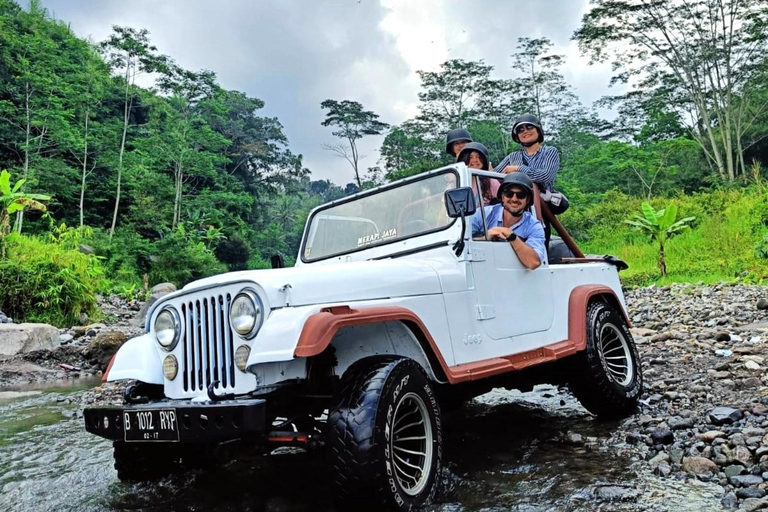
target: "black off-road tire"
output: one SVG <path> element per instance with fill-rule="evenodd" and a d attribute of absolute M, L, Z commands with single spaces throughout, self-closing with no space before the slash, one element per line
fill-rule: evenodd
<path fill-rule="evenodd" d="M 613 419 L 625 417 L 635 411 L 637 402 L 643 391 L 643 381 L 639 355 L 628 326 L 623 316 L 605 302 L 596 301 L 589 304 L 587 310 L 586 335 L 586 350 L 574 357 L 573 371 L 569 384 L 570 388 L 581 404 L 589 411 L 602 419 Z"/>
<path fill-rule="evenodd" d="M 337 499 L 342 506 L 353 506 L 360 500 L 376 500 L 387 510 L 410 511 L 431 502 L 437 492 L 442 458 L 441 446 L 442 442 L 440 409 L 432 386 L 420 366 L 412 360 L 387 356 L 377 356 L 359 361 L 350 367 L 342 378 L 340 390 L 330 410 L 325 436 L 325 457 L 332 470 Z M 407 474 L 413 475 L 412 479 L 406 478 Z"/>

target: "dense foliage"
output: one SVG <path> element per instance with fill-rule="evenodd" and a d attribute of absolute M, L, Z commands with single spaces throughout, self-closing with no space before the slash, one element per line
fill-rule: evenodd
<path fill-rule="evenodd" d="M 561 71 L 565 61 L 547 38 L 520 37 L 508 76 L 499 76 L 494 66 L 482 61 L 448 60 L 436 71 L 420 71 L 419 115 L 393 127 L 352 99 L 326 100 L 317 107 L 326 111 L 325 124 L 342 143 L 325 146 L 350 161 L 354 182 L 341 187 L 327 180 L 312 180 L 301 156 L 291 151 L 279 119 L 260 115 L 263 100 L 223 88 L 212 71 L 184 69 L 153 46 L 147 30 L 116 26 L 105 41 L 94 44 L 74 35 L 66 23 L 55 19 L 35 0 L 24 9 L 12 0 L 0 0 L 0 169 L 9 169 L 15 198 L 46 198 L 47 214 L 27 207 L 0 210 L 0 233 L 16 232 L 5 240 L 7 256 L 0 255 L 0 309 L 21 318 L 68 322 L 93 312 L 93 292 L 138 289 L 146 282 L 172 281 L 178 285 L 226 270 L 268 267 L 271 254 L 282 253 L 291 264 L 310 208 L 370 186 L 451 163 L 443 142 L 446 130 L 463 126 L 488 147 L 494 164 L 515 148 L 509 129 L 519 113 L 533 112 L 542 118 L 549 143 L 561 150 L 562 166 L 556 185 L 570 196 L 572 207 L 562 220 L 589 252 L 616 252 L 630 263 L 628 283 L 646 283 L 655 279 L 654 246 L 624 223 L 648 200 L 657 211 L 674 202 L 683 217 L 696 216 L 695 224 L 666 247 L 670 279 L 704 276 L 766 278 L 768 263 L 768 211 L 761 173 L 768 160 L 768 61 L 765 57 L 768 12 L 763 1 L 693 0 L 683 3 L 696 11 L 689 26 L 677 0 L 661 0 L 651 5 L 668 11 L 665 25 L 643 10 L 648 2 L 595 0 L 574 37 L 586 55 L 615 61 L 616 80 L 630 85 L 626 94 L 603 99 L 591 108 L 583 105 Z M 357 140 L 385 133 L 378 165 L 360 170 Z M 709 2 L 721 5 L 736 29 L 722 38 L 715 13 L 696 10 Z M 643 51 L 642 44 L 666 30 L 674 45 Z M 620 115 L 612 121 L 602 119 L 594 108 L 608 106 Z M 734 62 L 739 66 L 715 81 L 710 74 Z"/>

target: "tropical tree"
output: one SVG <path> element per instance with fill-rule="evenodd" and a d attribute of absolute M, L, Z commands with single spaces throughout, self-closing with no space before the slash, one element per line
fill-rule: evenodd
<path fill-rule="evenodd" d="M 662 277 L 667 276 L 667 270 L 665 258 L 665 245 L 669 239 L 686 229 L 690 228 L 689 223 L 693 221 L 696 217 L 687 217 L 676 221 L 677 212 L 677 208 L 674 204 L 670 204 L 665 208 L 657 211 L 652 208 L 649 203 L 643 202 L 641 206 L 643 215 L 635 215 L 633 219 L 624 221 L 628 224 L 645 234 L 649 235 L 651 240 L 659 243 L 659 249 L 658 266 Z"/>
<path fill-rule="evenodd" d="M 574 35 L 579 47 L 595 61 L 605 61 L 612 57 L 613 66 L 619 73 L 612 81 L 634 84 L 639 89 L 663 90 L 669 102 L 687 114 L 690 131 L 722 178 L 732 180 L 744 171 L 742 138 L 764 106 L 754 104 L 751 97 L 757 93 L 749 84 L 760 71 L 759 66 L 768 47 L 768 4 L 763 0 L 593 0 L 591 9 L 583 18 L 582 25 Z"/>
<path fill-rule="evenodd" d="M 326 118 L 321 124 L 325 126 L 332 126 L 338 129 L 331 134 L 346 141 L 346 143 L 336 144 L 322 144 L 324 149 L 334 152 L 348 161 L 353 168 L 358 187 L 363 188 L 359 170 L 359 160 L 365 156 L 358 154 L 357 141 L 368 135 L 379 135 L 390 126 L 378 120 L 379 116 L 373 112 L 364 110 L 359 102 L 347 100 L 339 101 L 328 99 L 321 103 L 321 109 L 327 109 Z"/>
<path fill-rule="evenodd" d="M 42 211 L 46 211 L 46 206 L 40 201 L 47 201 L 51 199 L 48 195 L 26 193 L 21 191 L 26 180 L 21 179 L 11 186 L 11 174 L 6 170 L 0 171 L 0 257 L 5 257 L 4 238 L 10 233 L 10 215 L 28 209 Z"/>

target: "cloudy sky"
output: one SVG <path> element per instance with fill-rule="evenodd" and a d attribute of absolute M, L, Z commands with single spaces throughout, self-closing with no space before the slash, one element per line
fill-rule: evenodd
<path fill-rule="evenodd" d="M 395 125 L 417 114 L 418 70 L 436 71 L 443 61 L 454 58 L 470 60 L 482 59 L 495 67 L 495 77 L 514 77 L 510 65 L 518 37 L 549 37 L 556 46 L 555 51 L 567 56 L 566 77 L 587 106 L 606 93 L 611 70 L 606 66 L 589 66 L 570 38 L 588 7 L 588 0 L 283 0 L 219 0 L 42 0 L 53 16 L 69 23 L 77 35 L 100 42 L 110 34 L 112 24 L 146 28 L 159 51 L 174 58 L 181 65 L 190 70 L 208 69 L 214 71 L 223 87 L 242 91 L 267 102 L 263 114 L 280 118 L 293 151 L 304 155 L 304 163 L 312 172 L 313 179 L 330 179 L 342 185 L 354 178 L 348 162 L 320 148 L 323 142 L 334 142 L 330 129 L 319 125 L 325 116 L 319 105 L 324 99 L 354 100 L 380 115 L 382 121 Z M 376 165 L 381 137 L 363 139 L 361 169 Z"/>

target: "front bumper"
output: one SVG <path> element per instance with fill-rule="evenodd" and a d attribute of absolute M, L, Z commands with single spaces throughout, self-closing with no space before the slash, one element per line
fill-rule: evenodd
<path fill-rule="evenodd" d="M 253 437 L 266 433 L 266 401 L 262 399 L 249 399 L 247 400 L 227 400 L 219 402 L 193 403 L 189 401 L 175 401 L 167 400 L 143 404 L 119 407 L 111 406 L 87 408 L 83 411 L 87 431 L 104 438 L 114 440 L 122 440 L 126 438 L 123 426 L 124 411 L 174 410 L 178 420 L 178 442 L 190 443 L 201 442 L 216 442 Z"/>

